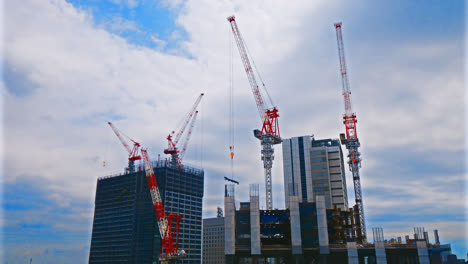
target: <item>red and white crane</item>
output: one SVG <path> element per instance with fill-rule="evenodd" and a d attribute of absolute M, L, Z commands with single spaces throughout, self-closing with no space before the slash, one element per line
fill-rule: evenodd
<path fill-rule="evenodd" d="M 357 122 L 356 115 L 352 110 L 350 94 L 351 95 L 347 72 L 342 34 L 341 28 L 343 23 L 339 22 L 334 24 L 336 30 L 340 68 L 342 79 L 342 91 L 344 99 L 345 113 L 343 116 L 343 122 L 345 126 L 345 130 L 346 134 L 341 134 L 340 137 L 342 142 L 348 150 L 348 162 L 350 171 L 352 172 L 353 178 L 356 205 L 354 210 L 356 214 L 355 220 L 355 229 L 357 241 L 360 243 L 366 243 L 367 239 L 364 213 L 359 170 L 361 166 L 361 162 L 359 149 L 360 145 L 356 130 L 356 124 Z"/>
<path fill-rule="evenodd" d="M 249 58 L 245 43 L 239 30 L 234 15 L 226 18 L 230 24 L 239 52 L 241 58 L 250 84 L 261 120 L 263 122 L 261 130 L 254 130 L 254 136 L 261 140 L 262 149 L 261 154 L 261 159 L 263 160 L 265 172 L 266 200 L 266 206 L 267 210 L 273 210 L 272 191 L 272 185 L 271 170 L 274 157 L 274 150 L 272 145 L 281 143 L 281 140 L 278 121 L 278 109 L 275 107 L 267 108 L 259 89 Z M 267 90 L 263 82 L 262 84 L 265 90 Z M 273 104 L 270 99 L 271 104 Z"/>
<path fill-rule="evenodd" d="M 154 209 L 158 226 L 162 241 L 159 256 L 160 263 L 168 263 L 173 260 L 184 258 L 186 255 L 185 251 L 178 248 L 179 232 L 179 227 L 182 216 L 179 214 L 166 214 L 154 172 L 153 168 L 146 149 L 141 148 L 141 152 L 145 166 L 146 175 L 149 188 Z"/>
<path fill-rule="evenodd" d="M 167 138 L 168 142 L 168 148 L 164 150 L 164 154 L 170 154 L 172 162 L 175 166 L 176 163 L 181 163 L 181 158 L 185 152 L 187 147 L 188 141 L 190 138 L 190 134 L 191 134 L 194 122 L 198 113 L 196 110 L 201 100 L 205 93 L 201 93 L 190 110 L 187 114 L 179 131 L 178 131 L 176 135 L 175 130 L 170 133 Z M 185 141 L 182 154 L 178 149 L 177 145 L 179 141 L 182 137 L 186 129 L 189 124 L 191 124 L 188 135 Z"/>
<path fill-rule="evenodd" d="M 138 151 L 140 147 L 140 144 L 129 137 L 127 136 L 119 130 L 110 122 L 108 122 L 109 125 L 118 138 L 122 144 L 127 150 L 129 154 L 129 159 L 128 157 L 129 162 L 127 170 L 126 168 L 127 173 L 130 173 L 135 171 L 135 167 L 134 162 L 136 160 L 140 160 L 142 156 L 138 155 Z M 134 144 L 132 149 L 123 137 L 125 137 Z"/>

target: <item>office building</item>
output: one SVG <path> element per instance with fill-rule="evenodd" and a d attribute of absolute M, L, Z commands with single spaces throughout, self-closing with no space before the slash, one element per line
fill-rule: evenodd
<path fill-rule="evenodd" d="M 89 259 L 89 263 L 158 263 L 161 240 L 144 170 L 140 165 L 137 172 L 132 173 L 115 175 L 99 178 L 97 182 L 94 218 Z M 201 263 L 201 248 L 202 204 L 204 180 L 204 171 L 186 165 L 174 167 L 170 163 L 161 162 L 153 164 L 156 177 L 163 201 L 166 213 L 182 214 L 183 218 L 180 223 L 179 242 L 179 247 L 187 252 L 187 258 L 177 263 Z"/>
<path fill-rule="evenodd" d="M 218 217 L 212 218 L 203 219 L 203 245 L 202 254 L 203 264 L 221 264 L 225 263 L 224 244 L 224 218 L 222 215 L 218 215 Z"/>
<path fill-rule="evenodd" d="M 343 154 L 339 139 L 322 139 L 318 140 L 311 136 L 303 136 L 287 139 L 283 139 L 282 147 L 283 151 L 283 159 L 284 181 L 286 208 L 289 203 L 289 197 L 293 195 L 297 195 L 301 202 L 315 202 L 315 196 L 324 196 L 326 207 L 330 209 L 336 206 L 342 210 L 348 210 L 348 202 Z"/>

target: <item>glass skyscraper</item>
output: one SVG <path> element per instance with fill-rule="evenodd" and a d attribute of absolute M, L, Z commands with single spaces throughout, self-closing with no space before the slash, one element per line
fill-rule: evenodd
<path fill-rule="evenodd" d="M 287 139 L 283 139 L 282 147 L 283 151 L 283 159 L 284 181 L 286 207 L 289 203 L 289 196 L 294 195 L 298 196 L 301 202 L 315 202 L 315 196 L 320 195 L 325 197 L 325 203 L 327 208 L 332 208 L 335 206 L 344 210 L 348 210 L 348 203 L 343 155 L 339 139 L 322 139 L 318 140 L 311 136 L 303 136 Z"/>
<path fill-rule="evenodd" d="M 159 231 L 156 221 L 145 173 L 142 167 L 137 167 L 138 171 L 133 173 L 115 175 L 99 178 L 97 183 L 94 218 L 90 252 L 89 263 L 158 263 L 158 258 L 161 242 Z M 167 163 L 163 162 L 157 163 L 153 162 L 156 177 L 166 212 L 183 215 L 180 225 L 179 240 L 179 247 L 187 252 L 187 258 L 177 263 L 201 264 L 202 208 L 202 201 L 204 189 L 204 171 L 184 165 L 178 169 Z"/>

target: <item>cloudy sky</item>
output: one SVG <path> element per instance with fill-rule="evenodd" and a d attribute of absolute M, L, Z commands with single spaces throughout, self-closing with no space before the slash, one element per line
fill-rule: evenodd
<path fill-rule="evenodd" d="M 314 134 L 316 138 L 336 138 L 343 131 L 342 120 L 343 107 L 334 22 L 343 21 L 343 32 L 354 109 L 358 117 L 358 133 L 361 142 L 363 195 L 368 228 L 383 227 L 386 238 L 411 234 L 414 226 L 425 226 L 433 242 L 432 230 L 438 228 L 442 243 L 450 243 L 459 257 L 466 256 L 468 246 L 467 207 L 466 141 L 465 86 L 465 8 L 463 0 L 443 1 L 364 1 L 247 1 L 217 0 L 178 1 L 162 0 L 7 0 L 2 3 L 1 56 L 2 132 L 2 179 L 2 263 L 25 263 L 33 257 L 33 263 L 86 263 L 89 252 L 97 177 L 123 172 L 127 154 L 105 122 L 112 121 L 125 133 L 149 148 L 149 153 L 155 160 L 166 145 L 165 137 L 177 124 L 201 91 L 206 94 L 200 106 L 200 115 L 185 158 L 185 162 L 205 169 L 204 217 L 214 216 L 216 207 L 223 204 L 223 175 L 230 175 L 228 106 L 231 33 L 226 17 L 235 13 L 238 24 L 273 99 L 280 111 L 280 127 L 282 138 Z M 259 141 L 252 136 L 252 130 L 262 125 L 238 54 L 234 49 L 234 77 L 235 155 L 234 175 L 242 183 L 236 194 L 238 201 L 248 200 L 247 185 L 259 182 L 263 193 L 263 175 Z M 275 207 L 284 207 L 281 146 L 277 146 L 273 172 Z M 349 200 L 354 201 L 352 183 L 348 172 Z"/>

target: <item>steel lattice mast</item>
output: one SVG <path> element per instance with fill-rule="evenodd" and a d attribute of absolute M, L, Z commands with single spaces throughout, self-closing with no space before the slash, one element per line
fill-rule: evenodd
<path fill-rule="evenodd" d="M 273 145 L 281 143 L 278 121 L 278 111 L 276 107 L 268 109 L 266 107 L 258 86 L 249 58 L 244 41 L 235 20 L 235 16 L 231 16 L 227 18 L 229 22 L 245 69 L 254 97 L 260 117 L 263 123 L 262 130 L 254 130 L 254 136 L 261 140 L 262 149 L 261 152 L 261 158 L 264 164 L 266 193 L 266 206 L 267 210 L 273 209 L 272 192 L 272 181 L 271 172 L 274 156 L 274 150 Z"/>
<path fill-rule="evenodd" d="M 182 218 L 181 214 L 171 214 L 167 215 L 165 211 L 157 183 L 153 168 L 148 155 L 147 150 L 142 148 L 141 153 L 145 166 L 146 175 L 149 188 L 157 222 L 162 241 L 159 258 L 162 263 L 169 263 L 169 261 L 186 257 L 185 256 L 185 250 L 178 250 L 179 230 L 179 225 Z"/>
<path fill-rule="evenodd" d="M 347 68 L 345 58 L 344 48 L 341 28 L 343 23 L 339 22 L 334 24 L 336 30 L 340 68 L 342 79 L 342 90 L 344 99 L 345 113 L 343 116 L 343 121 L 345 128 L 346 136 L 342 133 L 340 137 L 342 142 L 348 150 L 348 160 L 349 168 L 352 173 L 354 186 L 356 207 L 355 211 L 357 215 L 356 219 L 355 228 L 357 240 L 360 243 L 366 243 L 367 240 L 366 235 L 366 230 L 364 213 L 359 171 L 361 164 L 360 154 L 359 149 L 360 145 L 356 130 L 356 115 L 352 110 L 351 101 L 350 97 L 351 93 L 347 73 Z"/>

